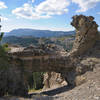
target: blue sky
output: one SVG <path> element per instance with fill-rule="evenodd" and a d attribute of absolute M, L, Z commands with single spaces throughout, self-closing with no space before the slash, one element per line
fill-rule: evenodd
<path fill-rule="evenodd" d="M 7 32 L 13 30 L 11 29 L 24 28 L 40 29 L 45 30 L 55 30 L 59 31 L 60 30 L 65 31 L 74 30 L 74 28 L 70 25 L 71 19 L 72 16 L 78 14 L 83 14 L 89 16 L 94 16 L 95 18 L 95 20 L 98 24 L 100 26 L 100 0 L 0 0 L 0 13 L 2 21 L 1 23 L 3 27 L 2 26 L 2 31 Z M 100 31 L 100 27 L 99 28 Z"/>

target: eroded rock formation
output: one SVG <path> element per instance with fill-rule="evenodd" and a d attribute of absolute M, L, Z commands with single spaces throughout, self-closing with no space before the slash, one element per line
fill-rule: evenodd
<path fill-rule="evenodd" d="M 56 81 L 56 77 L 60 76 L 55 73 L 55 75 L 56 75 L 54 80 L 52 81 L 53 80 L 49 77 L 52 77 L 54 74 L 53 72 L 61 73 L 61 76 L 67 81 L 68 85 L 79 85 L 86 81 L 86 77 L 84 75 L 85 72 L 92 70 L 95 66 L 100 65 L 100 38 L 97 37 L 100 37 L 97 28 L 98 26 L 94 20 L 95 19 L 91 16 L 90 16 L 77 15 L 73 17 L 73 20 L 71 24 L 76 28 L 76 36 L 73 48 L 70 52 L 66 52 L 66 51 L 56 46 L 48 45 L 47 46 L 43 45 L 39 47 L 34 47 L 24 48 L 20 50 L 14 52 L 10 52 L 9 54 L 11 58 L 11 64 L 14 66 L 16 66 L 23 69 L 25 71 L 33 72 L 38 71 L 48 72 L 48 77 L 47 78 L 44 83 L 45 86 L 50 87 L 52 86 L 53 81 Z M 51 76 L 50 76 L 49 76 L 50 73 Z M 51 81 L 49 80 L 51 79 Z"/>
<path fill-rule="evenodd" d="M 76 36 L 72 51 L 73 55 L 77 56 L 80 55 L 81 55 L 88 50 L 92 48 L 96 41 L 98 36 L 98 29 L 97 31 L 98 26 L 94 20 L 95 19 L 91 16 L 87 16 L 87 17 L 82 15 L 78 16 L 78 15 L 74 16 L 73 15 L 73 20 L 71 24 L 73 26 L 76 28 Z"/>
<path fill-rule="evenodd" d="M 91 59 L 87 57 L 92 56 L 92 52 L 96 57 L 96 55 L 100 55 L 100 47 L 99 42 L 100 44 L 99 38 L 100 36 L 97 29 L 98 27 L 98 26 L 94 20 L 95 19 L 91 16 L 86 16 L 88 17 L 81 15 L 77 15 L 72 17 L 73 20 L 71 24 L 73 26 L 76 28 L 76 36 L 75 41 L 73 47 L 71 51 L 67 53 L 67 58 L 68 56 L 71 62 L 69 63 L 73 63 L 72 69 L 68 71 L 64 71 L 63 69 L 63 72 L 61 76 L 62 76 L 62 80 L 64 78 L 69 83 L 67 84 L 79 85 L 86 81 L 86 77 L 83 75 L 81 75 L 89 70 L 92 70 L 95 65 L 94 65 L 93 60 L 89 60 L 89 61 L 86 59 Z M 50 78 L 51 80 L 53 76 L 51 76 L 51 78 L 47 74 L 48 78 L 47 81 L 50 81 L 48 82 L 50 83 L 54 82 L 56 83 L 56 80 L 51 81 Z M 97 47 L 96 43 L 98 43 L 98 49 L 97 49 L 96 45 Z M 45 85 L 47 88 L 47 83 L 46 81 Z M 97 65 L 99 63 L 100 63 L 99 61 L 98 61 Z M 55 73 L 55 77 L 56 75 L 58 73 Z M 51 85 L 48 88 L 53 86 Z M 94 51 L 94 47 L 95 45 L 95 49 Z M 90 56 L 89 54 L 90 52 Z M 56 86 L 56 84 L 54 85 Z M 99 60 L 100 60 L 100 59 L 98 59 Z M 59 76 L 59 73 L 58 74 Z"/>
<path fill-rule="evenodd" d="M 55 88 L 62 86 L 67 85 L 67 83 L 64 77 L 62 77 L 61 73 L 51 72 L 46 72 L 44 75 L 44 83 L 43 81 L 44 85 L 43 90 Z"/>

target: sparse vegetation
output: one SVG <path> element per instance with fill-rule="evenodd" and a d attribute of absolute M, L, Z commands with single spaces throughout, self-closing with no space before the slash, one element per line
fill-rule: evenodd
<path fill-rule="evenodd" d="M 42 43 L 45 44 L 54 44 L 59 45 L 63 47 L 65 48 L 63 49 L 70 50 L 71 49 L 74 41 L 75 37 L 74 35 L 68 35 L 66 36 L 58 37 L 44 38 L 29 37 L 17 37 L 13 36 L 5 37 L 3 38 L 2 43 L 3 44 L 7 43 L 10 44 L 20 45 L 26 47 L 30 45 L 35 45 L 36 46 Z"/>

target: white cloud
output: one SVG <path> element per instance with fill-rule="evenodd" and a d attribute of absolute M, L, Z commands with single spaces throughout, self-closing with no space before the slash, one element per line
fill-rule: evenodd
<path fill-rule="evenodd" d="M 34 14 L 34 9 L 30 4 L 26 3 L 21 7 L 17 8 L 12 11 L 12 13 L 16 15 L 17 17 L 21 17 L 29 19 L 35 18 L 34 19 L 38 17 L 38 16 L 35 12 Z"/>
<path fill-rule="evenodd" d="M 0 1 L 0 9 L 7 8 L 7 7 L 4 2 Z"/>
<path fill-rule="evenodd" d="M 32 0 L 32 2 L 33 4 L 35 0 Z"/>
<path fill-rule="evenodd" d="M 100 12 L 97 12 L 97 14 L 100 14 Z"/>
<path fill-rule="evenodd" d="M 54 15 L 60 15 L 68 12 L 67 6 L 68 8 L 69 5 L 69 0 L 46 0 L 42 2 L 38 5 L 34 7 L 30 4 L 29 3 L 25 3 L 22 7 L 17 8 L 12 11 L 12 13 L 19 17 L 21 17 L 31 19 L 47 18 L 49 18 L 53 16 Z M 34 2 L 34 0 L 31 1 Z"/>
<path fill-rule="evenodd" d="M 7 21 L 8 19 L 8 18 L 0 16 L 1 21 Z"/>
<path fill-rule="evenodd" d="M 83 12 L 87 11 L 87 10 L 92 8 L 95 7 L 98 2 L 100 2 L 100 0 L 72 0 L 72 2 L 78 4 L 80 8 L 80 9 L 75 12 Z"/>
<path fill-rule="evenodd" d="M 54 15 L 57 14 L 55 15 L 60 15 L 64 13 L 68 12 L 67 5 L 68 7 L 69 3 L 68 0 L 47 0 L 43 2 L 36 7 L 36 12 L 42 14 Z"/>
<path fill-rule="evenodd" d="M 49 16 L 48 15 L 44 16 L 39 15 L 39 13 L 36 13 L 34 8 L 32 7 L 33 6 L 27 3 L 26 3 L 21 7 L 17 8 L 11 12 L 17 16 L 17 18 L 22 17 L 28 19 L 34 19 L 45 18 L 49 18 Z"/>

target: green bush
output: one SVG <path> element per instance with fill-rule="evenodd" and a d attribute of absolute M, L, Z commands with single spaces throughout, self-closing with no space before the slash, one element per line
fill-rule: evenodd
<path fill-rule="evenodd" d="M 30 89 L 28 90 L 33 89 L 37 90 L 43 88 L 43 74 L 45 73 L 41 72 L 34 72 L 30 74 L 27 74 L 28 78 L 27 76 L 28 81 L 27 79 L 28 83 L 28 87 Z"/>
<path fill-rule="evenodd" d="M 33 85 L 34 89 L 39 89 L 43 88 L 43 74 L 45 73 L 41 72 L 34 72 L 33 74 L 33 78 L 34 84 Z"/>

